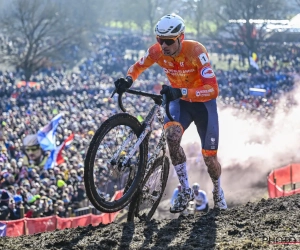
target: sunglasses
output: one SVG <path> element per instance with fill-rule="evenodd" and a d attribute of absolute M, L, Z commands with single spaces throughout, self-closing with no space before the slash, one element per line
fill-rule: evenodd
<path fill-rule="evenodd" d="M 163 43 L 166 43 L 167 46 L 169 46 L 175 43 L 175 41 L 179 38 L 181 34 L 175 37 L 165 37 L 167 38 L 157 36 L 156 38 L 157 42 L 161 45 L 163 45 Z"/>
<path fill-rule="evenodd" d="M 40 146 L 30 146 L 32 147 L 26 147 L 25 150 L 27 152 L 33 151 L 32 152 L 39 150 L 37 149 L 40 149 Z"/>

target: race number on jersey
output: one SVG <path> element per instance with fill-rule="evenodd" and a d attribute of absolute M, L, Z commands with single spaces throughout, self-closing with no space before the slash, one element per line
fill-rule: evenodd
<path fill-rule="evenodd" d="M 204 53 L 203 53 L 198 56 L 200 60 L 202 65 L 204 65 L 208 63 L 209 63 L 209 61 L 207 55 Z"/>

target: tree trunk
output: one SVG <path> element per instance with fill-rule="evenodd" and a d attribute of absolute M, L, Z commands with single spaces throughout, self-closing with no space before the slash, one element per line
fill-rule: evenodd
<path fill-rule="evenodd" d="M 30 81 L 31 76 L 32 74 L 32 70 L 30 69 L 24 69 L 25 81 Z"/>

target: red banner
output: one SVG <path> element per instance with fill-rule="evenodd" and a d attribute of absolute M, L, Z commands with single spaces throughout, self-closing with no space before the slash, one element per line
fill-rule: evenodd
<path fill-rule="evenodd" d="M 5 223 L 7 227 L 6 232 L 6 236 L 14 237 L 18 236 L 25 235 L 24 220 L 25 219 L 18 219 L 20 220 L 7 221 L 3 221 L 3 223 Z"/>
<path fill-rule="evenodd" d="M 300 182 L 300 164 L 292 164 L 291 173 L 292 183 L 295 183 Z"/>
<path fill-rule="evenodd" d="M 103 214 L 99 215 L 102 216 L 102 224 L 108 224 L 112 222 L 110 219 L 110 214 L 108 213 Z"/>
<path fill-rule="evenodd" d="M 108 224 L 112 222 L 116 217 L 119 211 L 114 213 L 104 213 L 100 215 L 96 215 L 90 214 L 77 217 L 67 218 L 61 218 L 57 216 L 52 216 L 41 218 L 26 218 L 18 220 L 8 221 L 0 221 L 7 226 L 6 232 L 6 236 L 14 237 L 23 235 L 27 234 L 30 235 L 43 232 L 53 231 L 57 229 L 61 230 L 67 228 L 75 228 L 79 226 L 87 226 L 91 224 L 95 226 L 99 225 L 100 223 L 104 224 Z M 121 198 L 123 194 L 123 190 L 117 191 L 113 197 L 113 200 L 117 200 Z"/>
<path fill-rule="evenodd" d="M 105 216 L 105 214 L 99 215 L 93 215 L 92 213 L 91 218 L 91 222 L 92 226 L 97 226 L 102 223 L 104 224 L 103 221 L 103 216 Z"/>
<path fill-rule="evenodd" d="M 57 229 L 61 230 L 64 229 L 68 228 L 72 228 L 72 218 L 61 218 L 57 216 Z"/>
<path fill-rule="evenodd" d="M 123 190 L 118 190 L 120 191 L 116 191 L 114 195 L 111 199 L 113 202 L 113 200 L 117 200 L 121 198 L 123 195 Z"/>
<path fill-rule="evenodd" d="M 45 232 L 54 231 L 56 228 L 56 216 L 48 216 L 50 217 L 38 218 L 29 218 L 25 221 L 27 228 L 27 234 L 31 235 L 32 234 L 43 232 Z"/>
<path fill-rule="evenodd" d="M 40 89 L 40 83 L 35 82 L 31 82 L 21 81 L 17 83 L 17 87 L 19 88 L 27 86 L 31 88 L 35 88 L 34 87 L 38 89 Z"/>
<path fill-rule="evenodd" d="M 100 223 L 104 224 L 108 224 L 112 222 L 115 218 L 119 212 L 113 213 L 104 213 L 100 215 L 96 215 L 90 214 L 77 217 L 67 218 L 61 218 L 57 216 L 52 216 L 41 218 L 26 218 L 18 220 L 8 221 L 0 221 L 7 225 L 7 231 L 6 236 L 14 237 L 23 235 L 27 234 L 30 235 L 43 232 L 53 231 L 56 229 L 62 230 L 68 228 L 75 228 L 79 226 L 87 226 L 92 223 L 92 226 L 96 226 L 100 224 Z M 26 232 L 24 231 L 26 226 Z"/>
<path fill-rule="evenodd" d="M 269 174 L 268 179 L 268 186 L 269 198 L 273 198 L 292 195 L 298 193 L 300 193 L 300 188 L 293 189 L 293 187 L 295 184 L 300 182 L 300 164 L 291 164 L 284 167 L 274 170 Z M 285 190 L 285 185 L 290 185 L 292 188 L 291 190 Z"/>
<path fill-rule="evenodd" d="M 104 224 L 108 224 L 112 222 L 110 219 L 110 214 L 104 213 L 100 215 L 91 215 L 92 225 L 95 226 L 99 225 L 100 223 Z"/>
<path fill-rule="evenodd" d="M 91 224 L 91 215 L 89 214 L 87 215 L 85 215 L 77 217 L 73 217 L 72 220 L 72 228 L 75 228 L 79 226 L 89 226 L 87 225 Z"/>

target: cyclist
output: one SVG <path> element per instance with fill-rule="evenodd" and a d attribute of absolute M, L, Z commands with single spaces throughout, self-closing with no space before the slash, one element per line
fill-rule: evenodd
<path fill-rule="evenodd" d="M 219 138 L 218 115 L 216 101 L 219 92 L 216 77 L 211 66 L 206 48 L 200 43 L 192 40 L 184 40 L 185 25 L 183 19 L 179 16 L 175 14 L 170 14 L 162 17 L 158 22 L 155 28 L 156 38 L 157 42 L 149 48 L 143 57 L 129 68 L 127 74 L 126 78 L 121 78 L 115 81 L 115 86 L 119 94 L 127 90 L 143 71 L 156 63 L 163 68 L 171 85 L 163 85 L 160 93 L 165 94 L 170 104 L 170 112 L 175 121 L 170 121 L 166 116 L 165 121 L 165 129 L 171 160 L 177 174 L 182 189 L 174 203 L 170 208 L 170 213 L 179 213 L 186 209 L 189 202 L 194 199 L 194 194 L 192 189 L 190 188 L 186 168 L 186 156 L 183 149 L 180 145 L 181 139 L 184 132 L 193 121 L 197 127 L 197 130 L 201 140 L 203 157 L 213 184 L 213 196 L 215 208 L 226 209 L 227 207 L 223 191 L 220 184 L 221 166 L 217 158 L 217 153 Z"/>
<path fill-rule="evenodd" d="M 207 196 L 205 191 L 201 190 L 200 189 L 200 185 L 198 183 L 194 183 L 192 187 L 193 190 L 195 195 L 195 204 L 194 213 L 201 212 L 199 211 L 207 212 L 209 207 L 208 202 Z"/>

